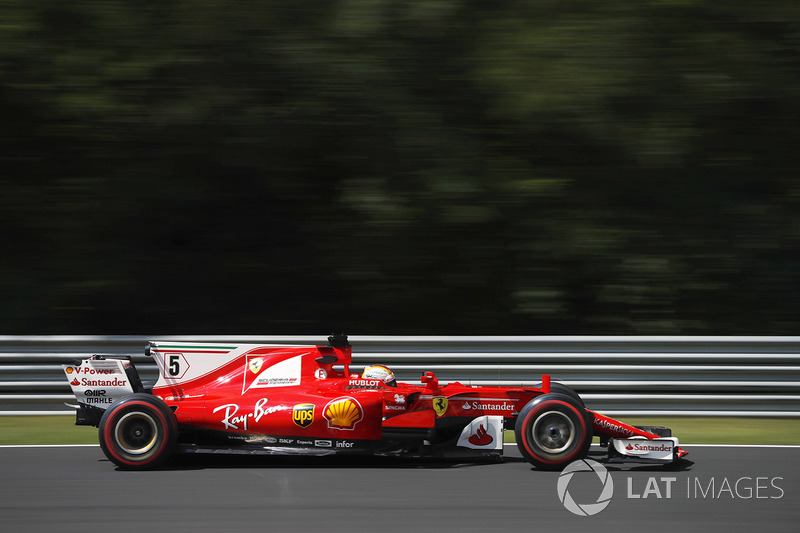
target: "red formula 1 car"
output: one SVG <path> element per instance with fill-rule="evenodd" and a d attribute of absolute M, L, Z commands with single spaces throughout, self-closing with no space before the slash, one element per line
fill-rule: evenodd
<path fill-rule="evenodd" d="M 155 468 L 174 452 L 325 455 L 335 453 L 455 457 L 500 457 L 503 452 L 503 430 L 514 429 L 520 453 L 529 461 L 541 469 L 559 469 L 587 454 L 593 435 L 600 435 L 601 443 L 608 447 L 609 460 L 667 463 L 686 455 L 667 428 L 636 428 L 586 409 L 578 393 L 544 375 L 540 387 L 468 386 L 457 382 L 441 385 L 432 372 L 422 375 L 421 384 L 397 383 L 388 367 L 369 366 L 360 374 L 350 374 L 351 347 L 344 335 L 328 337 L 329 344 L 316 346 L 151 342 L 144 352 L 156 360 L 161 375 L 152 389 L 144 387 L 130 358 L 97 355 L 63 368 L 78 400 L 77 425 L 99 426 L 99 440 L 106 457 L 123 469 Z"/>

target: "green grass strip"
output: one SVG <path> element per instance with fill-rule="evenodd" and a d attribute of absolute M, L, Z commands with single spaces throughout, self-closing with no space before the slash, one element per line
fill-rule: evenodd
<path fill-rule="evenodd" d="M 41 444 L 98 444 L 98 430 L 90 426 L 75 426 L 75 416 L 0 416 L 0 445 Z"/>

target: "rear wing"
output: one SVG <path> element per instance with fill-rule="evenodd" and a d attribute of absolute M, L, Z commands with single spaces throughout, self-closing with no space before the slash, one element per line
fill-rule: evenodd
<path fill-rule="evenodd" d="M 141 380 L 130 356 L 94 355 L 87 359 L 69 364 L 62 365 L 63 370 L 77 401 L 77 405 L 66 404 L 76 409 L 76 425 L 87 425 L 98 426 L 103 413 L 115 400 L 123 396 L 144 390 Z"/>

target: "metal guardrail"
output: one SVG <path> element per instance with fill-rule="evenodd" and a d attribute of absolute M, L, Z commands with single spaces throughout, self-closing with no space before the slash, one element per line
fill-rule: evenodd
<path fill-rule="evenodd" d="M 351 336 L 354 368 L 375 363 L 390 365 L 400 381 L 417 382 L 422 371 L 434 371 L 442 384 L 454 381 L 477 385 L 535 385 L 545 372 L 569 385 L 580 393 L 588 407 L 612 416 L 727 416 L 800 417 L 800 337 L 615 337 L 607 336 L 565 337 L 405 337 Z M 183 336 L 159 337 L 129 336 L 0 336 L 0 415 L 73 414 L 63 403 L 75 403 L 60 365 L 97 353 L 132 356 L 143 380 L 157 378 L 157 369 L 151 358 L 142 355 L 147 340 L 177 340 L 195 342 L 228 342 L 274 344 L 324 344 L 325 335 L 317 336 Z"/>

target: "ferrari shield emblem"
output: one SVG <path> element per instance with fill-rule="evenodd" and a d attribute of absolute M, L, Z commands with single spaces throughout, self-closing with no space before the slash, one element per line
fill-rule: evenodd
<path fill-rule="evenodd" d="M 446 412 L 449 402 L 446 397 L 435 397 L 433 400 L 433 407 L 436 414 L 440 417 Z"/>
<path fill-rule="evenodd" d="M 263 359 L 261 358 L 254 358 L 248 362 L 248 364 L 250 371 L 254 374 L 258 374 L 258 373 L 261 369 L 263 361 Z"/>

